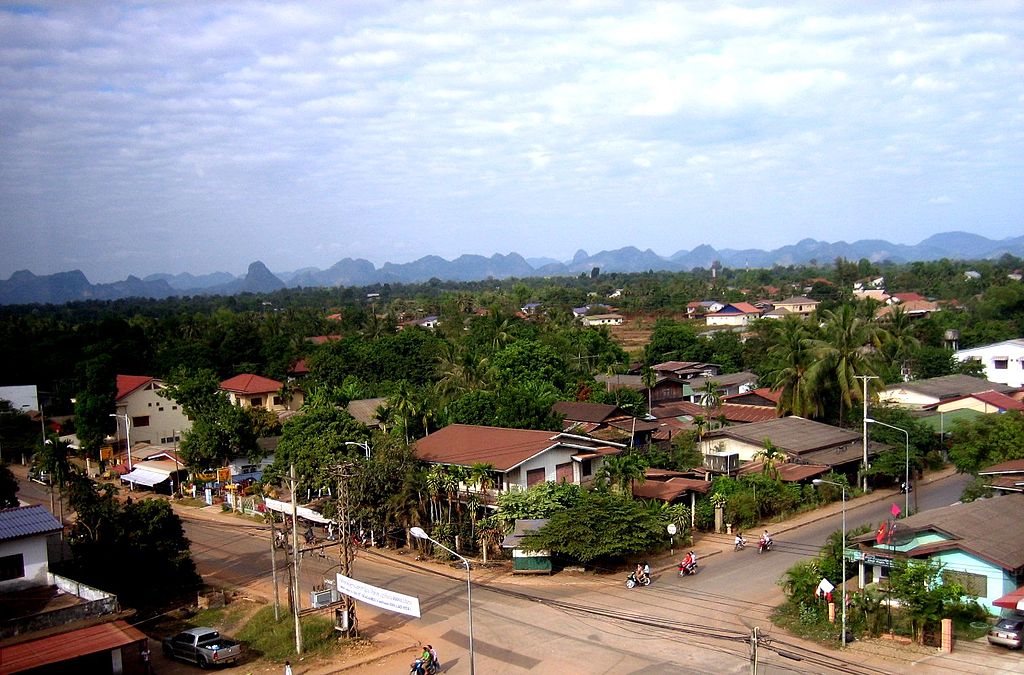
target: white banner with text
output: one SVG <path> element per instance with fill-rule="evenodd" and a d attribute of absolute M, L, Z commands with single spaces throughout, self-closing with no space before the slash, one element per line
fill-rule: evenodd
<path fill-rule="evenodd" d="M 337 591 L 352 598 L 386 610 L 420 618 L 420 610 L 418 598 L 394 592 L 364 583 L 337 573 Z"/>

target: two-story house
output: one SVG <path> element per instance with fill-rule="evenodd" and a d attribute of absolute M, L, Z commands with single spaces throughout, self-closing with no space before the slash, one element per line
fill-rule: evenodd
<path fill-rule="evenodd" d="M 191 429 L 192 423 L 176 401 L 165 396 L 166 385 L 159 379 L 147 376 L 117 374 L 116 378 L 117 392 L 115 402 L 118 438 L 126 442 L 129 437 L 132 443 L 161 444 L 170 444 L 179 442 L 184 432 Z"/>
<path fill-rule="evenodd" d="M 232 405 L 243 407 L 263 408 L 272 412 L 288 410 L 288 406 L 282 394 L 283 385 L 279 381 L 252 374 L 241 374 L 220 382 L 221 391 L 226 392 Z"/>
<path fill-rule="evenodd" d="M 985 377 L 990 381 L 1014 387 L 1024 387 L 1024 337 L 997 343 L 956 351 L 953 356 L 959 361 L 977 360 L 985 366 Z"/>

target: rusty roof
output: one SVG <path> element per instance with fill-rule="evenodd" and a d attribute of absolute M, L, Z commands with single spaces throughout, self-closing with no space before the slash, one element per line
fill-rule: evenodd
<path fill-rule="evenodd" d="M 0 541 L 7 541 L 21 538 L 58 532 L 63 529 L 61 523 L 43 505 L 31 505 L 0 510 Z"/>
<path fill-rule="evenodd" d="M 632 490 L 634 497 L 645 499 L 659 499 L 670 502 L 689 492 L 707 493 L 711 486 L 711 482 L 698 479 L 677 477 L 673 477 L 666 481 L 654 480 L 648 480 L 642 483 L 634 483 Z"/>
<path fill-rule="evenodd" d="M 8 646 L 0 647 L 0 675 L 5 675 L 50 666 L 91 654 L 112 650 L 148 640 L 144 634 L 121 619 Z"/>
<path fill-rule="evenodd" d="M 245 394 L 251 394 L 275 392 L 280 391 L 283 386 L 281 382 L 253 374 L 241 374 L 220 382 L 220 388 L 227 391 Z"/>
<path fill-rule="evenodd" d="M 443 428 L 417 441 L 414 446 L 414 453 L 418 459 L 435 463 L 468 466 L 478 463 L 490 463 L 496 470 L 507 471 L 527 460 L 557 445 L 566 445 L 578 450 L 594 452 L 603 447 L 608 447 L 608 443 L 582 437 L 549 431 L 514 429 L 476 425 L 454 424 Z M 611 450 L 618 453 L 621 446 Z"/>
<path fill-rule="evenodd" d="M 978 471 L 979 475 L 987 475 L 1005 473 L 1024 473 L 1024 459 L 1011 460 L 987 467 Z"/>
<path fill-rule="evenodd" d="M 708 438 L 720 437 L 724 436 L 760 446 L 767 438 L 779 449 L 795 455 L 802 455 L 809 452 L 855 444 L 859 447 L 862 440 L 860 431 L 844 429 L 796 416 L 789 416 L 765 421 L 722 428 L 709 432 Z"/>
<path fill-rule="evenodd" d="M 777 418 L 775 407 L 770 407 L 723 403 L 710 411 L 713 418 L 724 416 L 727 421 L 748 423 L 753 422 L 760 422 Z M 700 404 L 688 402 L 676 402 L 653 407 L 652 413 L 661 419 L 663 415 L 669 417 L 705 415 L 708 411 Z"/>
<path fill-rule="evenodd" d="M 798 482 L 827 473 L 832 470 L 832 466 L 821 464 L 799 464 L 786 462 L 776 464 L 775 467 L 778 471 L 778 478 L 785 482 Z M 758 474 L 763 472 L 763 462 L 759 460 L 753 460 L 745 463 L 738 469 L 738 475 Z"/>
<path fill-rule="evenodd" d="M 615 405 L 589 402 L 573 401 L 559 401 L 552 406 L 555 411 L 563 416 L 566 421 L 599 423 L 604 422 L 614 414 L 620 415 L 622 414 Z"/>

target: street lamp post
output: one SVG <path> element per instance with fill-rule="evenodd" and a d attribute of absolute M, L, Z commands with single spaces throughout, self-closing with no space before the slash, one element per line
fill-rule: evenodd
<path fill-rule="evenodd" d="M 906 442 L 906 462 L 904 488 L 905 488 L 905 516 L 910 516 L 909 501 L 909 496 L 911 488 L 909 477 L 909 432 L 902 428 L 871 418 L 865 418 L 865 422 L 876 424 L 902 432 L 905 436 Z"/>
<path fill-rule="evenodd" d="M 126 428 L 126 438 L 127 460 L 129 472 L 133 470 L 131 454 L 130 429 L 130 418 L 127 412 L 123 416 Z M 121 417 L 121 416 L 115 413 L 113 413 L 108 415 L 117 419 Z"/>
<path fill-rule="evenodd" d="M 475 675 L 475 656 L 473 630 L 471 569 L 469 561 L 464 557 L 430 537 L 421 527 L 413 527 L 409 530 L 414 537 L 427 540 L 458 558 L 465 566 L 467 574 L 467 595 L 468 617 L 468 629 L 470 668 L 470 675 Z"/>
<path fill-rule="evenodd" d="M 368 443 L 362 442 L 345 441 L 344 444 L 347 446 L 357 446 L 363 448 L 365 452 L 365 456 L 368 461 L 370 458 L 370 447 Z"/>
<path fill-rule="evenodd" d="M 846 496 L 846 486 L 837 482 L 820 479 L 814 479 L 812 482 L 817 485 L 825 483 L 840 487 L 842 491 L 842 578 L 842 591 L 841 595 L 842 607 L 842 624 L 841 643 L 845 649 L 846 643 L 846 622 L 847 612 L 846 607 L 847 603 L 846 590 Z"/>

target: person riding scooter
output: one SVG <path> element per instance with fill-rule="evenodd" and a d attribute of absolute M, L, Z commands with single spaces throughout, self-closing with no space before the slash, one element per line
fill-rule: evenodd
<path fill-rule="evenodd" d="M 767 529 L 761 536 L 759 542 L 758 553 L 771 550 L 773 541 Z"/>
<path fill-rule="evenodd" d="M 746 541 L 742 534 L 742 532 L 738 532 L 735 538 L 734 550 L 738 551 L 746 547 Z"/>
<path fill-rule="evenodd" d="M 691 550 L 682 560 L 679 564 L 679 572 L 680 576 L 694 574 L 697 569 L 697 555 Z"/>

